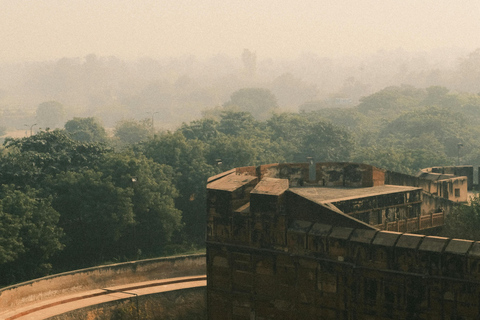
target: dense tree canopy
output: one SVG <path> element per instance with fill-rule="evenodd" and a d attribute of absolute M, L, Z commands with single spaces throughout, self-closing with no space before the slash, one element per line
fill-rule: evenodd
<path fill-rule="evenodd" d="M 208 177 L 235 167 L 281 162 L 306 162 L 307 156 L 319 161 L 345 161 L 364 162 L 386 169 L 413 174 L 423 167 L 461 163 L 480 163 L 480 131 L 480 97 L 474 94 L 456 93 L 438 86 L 421 89 L 408 86 L 386 88 L 362 99 L 357 107 L 324 109 L 312 112 L 269 114 L 276 106 L 275 98 L 268 90 L 244 89 L 233 94 L 229 103 L 240 108 L 216 108 L 205 117 L 182 125 L 176 130 L 153 135 L 149 121 L 130 120 L 118 122 L 113 137 L 108 137 L 104 128 L 93 118 L 75 118 L 67 122 L 64 130 L 42 131 L 30 137 L 18 139 L 7 138 L 0 152 L 0 275 L 0 285 L 22 280 L 56 271 L 82 267 L 104 262 L 151 257 L 203 246 L 205 233 L 206 183 Z M 470 211 L 451 215 L 479 230 L 479 222 L 473 217 L 477 206 L 475 201 Z M 454 223 L 454 231 L 463 228 Z"/>
<path fill-rule="evenodd" d="M 53 269 L 49 261 L 52 256 L 62 250 L 64 245 L 62 243 L 63 231 L 58 225 L 60 214 L 51 207 L 52 197 L 40 198 L 38 191 L 30 188 L 23 191 L 16 190 L 15 185 L 2 185 L 0 192 L 0 273 L 0 284 L 18 281 L 23 279 L 41 276 Z"/>
<path fill-rule="evenodd" d="M 468 206 L 457 206 L 454 211 L 447 216 L 444 227 L 441 233 L 443 236 L 480 241 L 480 198 L 478 195 L 471 200 Z"/>
<path fill-rule="evenodd" d="M 141 121 L 137 121 L 133 119 L 127 119 L 125 120 L 119 121 L 115 127 L 114 136 L 117 138 L 121 145 L 125 145 L 132 144 L 143 141 L 147 140 L 151 136 L 153 132 L 152 124 L 151 120 L 146 119 Z"/>
<path fill-rule="evenodd" d="M 0 236 L 0 267 L 10 278 L 0 279 L 0 283 L 41 275 L 50 270 L 50 263 L 57 270 L 86 266 L 119 257 L 138 257 L 139 251 L 148 256 L 162 254 L 165 247 L 170 243 L 173 233 L 181 229 L 181 211 L 174 206 L 178 193 L 172 181 L 174 174 L 171 167 L 157 164 L 143 156 L 127 151 L 116 153 L 105 145 L 96 143 L 84 143 L 71 139 L 65 132 L 55 130 L 20 139 L 10 139 L 5 142 L 3 153 L 0 157 L 0 182 L 3 186 L 0 199 L 0 229 L 4 230 Z"/>
<path fill-rule="evenodd" d="M 240 111 L 248 112 L 252 115 L 257 119 L 265 120 L 269 117 L 271 112 L 275 111 L 278 107 L 277 101 L 276 97 L 272 94 L 270 90 L 262 88 L 244 88 L 237 91 L 233 92 L 231 96 L 229 101 L 224 104 L 225 107 L 231 106 L 238 107 Z"/>
<path fill-rule="evenodd" d="M 30 186 L 37 188 L 43 188 L 42 184 L 47 176 L 54 175 L 64 172 L 71 171 L 77 171 L 88 168 L 94 168 L 106 153 L 112 152 L 112 149 L 101 144 L 91 143 L 83 143 L 72 139 L 63 132 L 59 130 L 55 130 L 51 132 L 42 132 L 30 137 L 18 139 L 6 139 L 4 143 L 5 150 L 0 162 L 0 183 L 5 184 L 14 184 L 19 187 Z"/>
<path fill-rule="evenodd" d="M 76 117 L 65 123 L 65 129 L 72 139 L 77 140 L 81 142 L 107 142 L 107 135 L 104 127 L 99 119 L 93 117 L 81 118 Z"/>

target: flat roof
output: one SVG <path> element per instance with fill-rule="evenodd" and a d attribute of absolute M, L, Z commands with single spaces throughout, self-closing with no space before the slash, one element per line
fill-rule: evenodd
<path fill-rule="evenodd" d="M 379 195 L 421 190 L 421 188 L 407 186 L 383 185 L 379 186 L 360 188 L 332 187 L 315 186 L 315 187 L 310 186 L 306 187 L 290 187 L 288 190 L 292 192 L 317 203 L 328 203 L 346 200 L 369 197 Z"/>
<path fill-rule="evenodd" d="M 266 177 L 261 180 L 255 187 L 252 191 L 251 193 L 254 194 L 261 194 L 280 195 L 286 191 L 289 187 L 289 183 L 288 179 L 286 179 L 270 178 Z"/>
<path fill-rule="evenodd" d="M 217 180 L 211 182 L 207 184 L 207 189 L 220 190 L 229 191 L 231 192 L 236 190 L 258 178 L 256 176 L 231 174 Z"/>

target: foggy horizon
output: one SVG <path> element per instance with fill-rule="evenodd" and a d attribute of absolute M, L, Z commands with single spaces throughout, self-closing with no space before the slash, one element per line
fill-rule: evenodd
<path fill-rule="evenodd" d="M 403 50 L 409 52 L 427 52 L 436 50 L 469 52 L 480 46 L 480 18 L 480 3 L 473 1 L 455 2 L 451 1 L 439 2 L 429 0 L 418 3 L 412 0 L 400 2 L 367 0 L 360 2 L 350 0 L 317 2 L 309 0 L 298 3 L 291 1 L 278 2 L 269 0 L 250 2 L 207 0 L 200 3 L 192 1 L 165 1 L 161 2 L 150 0 L 139 2 L 117 1 L 113 2 L 48 0 L 39 2 L 0 0 L 0 34 L 3 49 L 0 53 L 0 63 L 55 60 L 65 57 L 83 57 L 89 54 L 101 56 L 114 56 L 128 61 L 148 57 L 153 59 L 192 56 L 201 59 L 219 55 L 238 57 L 245 48 L 255 52 L 259 60 L 270 58 L 277 59 L 292 59 L 304 54 L 312 54 L 322 57 L 353 57 L 368 56 L 380 51 Z"/>

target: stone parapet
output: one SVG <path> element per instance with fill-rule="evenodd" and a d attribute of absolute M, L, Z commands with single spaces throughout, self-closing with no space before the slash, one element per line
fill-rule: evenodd
<path fill-rule="evenodd" d="M 53 275 L 18 284 L 0 289 L 0 312 L 17 308 L 40 301 L 59 297 L 90 290 L 121 285 L 131 283 L 175 277 L 184 276 L 205 274 L 206 269 L 205 260 L 205 254 L 197 254 L 193 255 L 150 259 L 109 265 L 77 270 Z"/>

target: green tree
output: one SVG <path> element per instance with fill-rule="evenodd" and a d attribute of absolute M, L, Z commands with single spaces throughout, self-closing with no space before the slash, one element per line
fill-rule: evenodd
<path fill-rule="evenodd" d="M 353 139 L 349 132 L 326 121 L 319 121 L 310 125 L 306 134 L 302 138 L 300 152 L 310 157 L 314 157 L 315 161 L 349 161 L 354 151 L 355 144 Z"/>
<path fill-rule="evenodd" d="M 0 284 L 4 285 L 32 278 L 46 275 L 52 268 L 50 258 L 63 249 L 61 241 L 63 234 L 62 229 L 58 227 L 59 213 L 51 207 L 51 197 L 45 198 L 39 198 L 39 192 L 30 188 L 23 192 L 18 190 L 12 185 L 2 185 L 0 192 L 0 275 Z"/>
<path fill-rule="evenodd" d="M 400 147 L 372 145 L 373 146 L 364 147 L 357 150 L 353 157 L 353 161 L 357 162 L 370 164 L 380 168 L 402 173 L 414 175 L 421 169 L 431 166 L 437 166 L 452 165 L 453 163 L 440 152 L 430 149 L 411 149 Z"/>
<path fill-rule="evenodd" d="M 406 112 L 387 124 L 384 129 L 380 131 L 379 136 L 382 139 L 391 138 L 403 144 L 404 142 L 417 137 L 425 136 L 429 136 L 433 138 L 432 142 L 438 141 L 444 148 L 446 156 L 453 157 L 457 156 L 457 144 L 461 142 L 470 149 L 470 140 L 473 140 L 472 133 L 468 128 L 469 121 L 459 113 L 448 109 L 435 107 L 429 107 L 423 109 Z"/>
<path fill-rule="evenodd" d="M 207 159 L 208 163 L 217 164 L 215 163 L 221 164 L 222 171 L 237 167 L 253 165 L 257 164 L 257 151 L 251 139 L 244 136 L 233 136 L 221 135 L 211 142 L 208 149 Z"/>
<path fill-rule="evenodd" d="M 48 101 L 42 103 L 38 105 L 36 112 L 36 119 L 37 123 L 40 127 L 45 129 L 49 128 L 52 129 L 57 128 L 61 126 L 65 116 L 65 111 L 64 106 L 60 103 L 56 101 Z"/>
<path fill-rule="evenodd" d="M 113 151 L 102 144 L 94 143 L 83 143 L 74 140 L 67 136 L 65 132 L 59 130 L 55 130 L 50 132 L 41 132 L 33 136 L 19 139 L 6 139 L 4 143 L 5 149 L 3 154 L 0 158 L 0 184 L 14 184 L 19 187 L 30 186 L 40 189 L 44 186 L 42 184 L 47 176 L 54 175 L 64 172 L 71 171 L 79 171 L 86 168 L 94 168 L 106 153 Z"/>
<path fill-rule="evenodd" d="M 223 107 L 235 106 L 240 108 L 240 111 L 250 112 L 255 118 L 260 120 L 264 120 L 268 118 L 272 112 L 278 108 L 277 100 L 270 90 L 262 88 L 245 88 L 234 92 L 230 97 L 230 101 L 226 102 Z"/>
<path fill-rule="evenodd" d="M 206 211 L 206 184 L 207 178 L 219 172 L 218 168 L 214 167 L 214 163 L 208 163 L 205 155 L 207 154 L 206 146 L 202 141 L 195 139 L 191 140 L 187 140 L 180 131 L 173 133 L 167 132 L 145 142 L 138 146 L 137 152 L 141 152 L 157 163 L 170 166 L 173 168 L 175 175 L 172 180 L 179 192 L 179 196 L 175 202 L 175 206 L 182 211 L 185 228 L 185 233 L 190 241 L 203 244 L 205 227 L 206 222 L 203 215 L 198 213 Z"/>
<path fill-rule="evenodd" d="M 89 169 L 82 172 L 67 172 L 56 175 L 51 181 L 47 181 L 50 193 L 55 195 L 51 204 L 60 214 L 59 224 L 66 233 L 66 247 L 60 259 L 62 265 L 66 266 L 73 263 L 76 268 L 79 260 L 84 266 L 102 262 L 119 254 L 115 249 L 117 242 L 128 227 L 134 224 L 133 206 L 131 201 L 132 195 L 132 190 L 119 187 L 114 184 L 111 177 L 105 176 L 101 173 Z"/>
<path fill-rule="evenodd" d="M 129 119 L 127 120 L 123 120 L 117 123 L 115 127 L 114 136 L 119 140 L 122 145 L 128 145 L 136 143 L 147 140 L 152 134 L 152 125 L 151 120 L 147 119 L 140 121 Z"/>
<path fill-rule="evenodd" d="M 99 119 L 92 117 L 82 118 L 76 117 L 71 120 L 67 121 L 65 125 L 65 129 L 72 139 L 82 142 L 107 142 L 107 135 L 104 127 Z"/>
<path fill-rule="evenodd" d="M 7 140 L 0 158 L 0 184 L 13 184 L 18 194 L 27 193 L 34 187 L 39 189 L 31 197 L 44 203 L 44 212 L 38 221 L 48 227 L 51 232 L 63 229 L 65 249 L 54 257 L 54 267 L 61 270 L 83 267 L 117 258 L 139 258 L 140 251 L 149 256 L 163 255 L 166 247 L 172 243 L 174 235 L 183 228 L 181 210 L 174 205 L 178 194 L 175 184 L 181 171 L 175 171 L 168 165 L 155 163 L 140 153 L 127 152 L 115 153 L 100 143 L 84 143 L 71 139 L 64 131 L 54 130 L 25 138 Z M 0 231 L 5 230 L 5 239 L 0 233 L 0 256 L 4 263 L 14 266 L 19 261 L 33 267 L 43 264 L 44 271 L 49 264 L 29 250 L 29 257 L 35 257 L 38 261 L 37 265 L 19 253 L 26 252 L 20 241 L 33 241 L 37 238 L 23 236 L 21 221 L 14 220 L 10 211 L 3 211 L 0 203 Z M 189 180 L 197 174 L 209 176 L 202 166 L 196 166 L 194 148 L 184 151 L 193 158 L 183 161 L 182 157 L 170 159 L 180 161 L 184 166 L 191 165 L 190 169 L 181 168 L 189 173 L 182 185 L 186 191 L 188 187 L 196 190 L 199 184 L 192 184 Z M 31 235 L 42 230 L 41 226 L 29 229 Z M 16 279 L 27 279 L 27 272 L 23 272 Z M 53 214 L 48 215 L 49 210 L 57 214 L 55 221 Z M 45 259 L 51 258 L 51 254 L 45 254 Z M 6 265 L 4 270 L 14 270 Z M 0 194 L 0 201 L 6 199 Z M 173 146 L 179 141 L 172 141 Z"/>
<path fill-rule="evenodd" d="M 399 87 L 394 86 L 388 87 L 373 94 L 372 95 L 361 98 L 357 108 L 359 112 L 372 117 L 379 118 L 383 117 L 389 119 L 394 118 L 398 115 L 400 111 L 405 111 L 417 107 L 425 99 L 426 95 L 424 90 L 415 88 L 411 86 L 404 85 Z"/>
<path fill-rule="evenodd" d="M 271 119 L 267 121 L 268 126 L 273 130 L 271 139 L 281 145 L 288 146 L 284 154 L 288 161 L 306 161 L 306 157 L 314 157 L 315 161 L 349 161 L 354 151 L 355 144 L 352 136 L 349 131 L 326 120 L 315 114 L 300 114 L 282 113 L 284 114 L 274 115 Z"/>
<path fill-rule="evenodd" d="M 110 154 L 98 167 L 105 177 L 111 177 L 113 183 L 117 186 L 132 191 L 131 201 L 135 218 L 135 224 L 128 229 L 122 236 L 122 246 L 127 254 L 134 255 L 140 250 L 148 256 L 157 256 L 164 253 L 165 248 L 171 243 L 173 234 L 182 229 L 182 213 L 174 204 L 179 194 L 172 181 L 175 176 L 173 169 L 167 165 L 157 163 L 141 154 L 134 155 L 131 151 L 117 154 Z"/>
<path fill-rule="evenodd" d="M 311 118 L 307 117 L 303 115 L 292 113 L 283 113 L 279 114 L 274 114 L 267 122 L 268 127 L 272 130 L 272 140 L 282 141 L 282 143 L 289 144 L 289 148 L 293 148 L 293 153 L 298 152 L 297 148 L 301 145 L 303 138 L 307 133 L 311 124 Z"/>
<path fill-rule="evenodd" d="M 207 118 L 201 118 L 203 119 L 193 121 L 188 124 L 183 123 L 179 130 L 183 135 L 187 139 L 192 140 L 197 139 L 204 142 L 208 142 L 215 138 L 219 135 L 218 126 L 219 123 L 216 120 Z"/>
<path fill-rule="evenodd" d="M 469 205 L 460 205 L 457 207 L 450 213 L 446 217 L 445 224 L 441 234 L 442 236 L 480 241 L 480 198 L 477 194 L 470 202 Z"/>
<path fill-rule="evenodd" d="M 251 113 L 242 111 L 238 112 L 232 111 L 224 111 L 221 115 L 221 119 L 217 127 L 219 132 L 221 132 L 227 135 L 235 135 L 250 134 L 260 123 L 254 119 Z"/>

